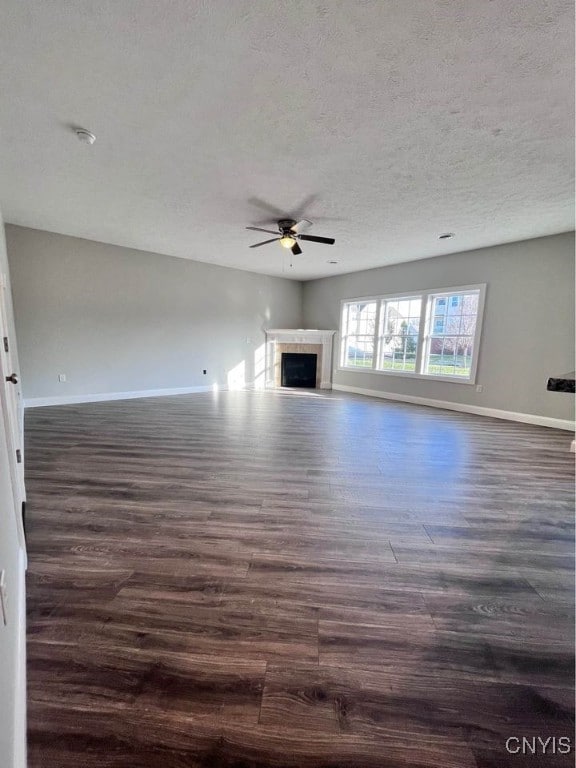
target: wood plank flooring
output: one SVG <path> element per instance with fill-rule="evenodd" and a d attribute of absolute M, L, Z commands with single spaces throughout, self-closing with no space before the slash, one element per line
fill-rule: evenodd
<path fill-rule="evenodd" d="M 36 409 L 26 412 L 29 571 L 28 583 L 29 767 L 36 768 L 477 768 L 574 765 L 574 755 L 512 756 L 504 749 L 508 737 L 573 737 L 574 603 L 574 468 L 567 432 L 334 393 L 288 392 L 233 392 Z"/>

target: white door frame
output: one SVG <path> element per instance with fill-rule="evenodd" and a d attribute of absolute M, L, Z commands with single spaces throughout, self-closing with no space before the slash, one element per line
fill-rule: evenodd
<path fill-rule="evenodd" d="M 12 352 L 15 348 L 15 339 L 11 338 L 8 322 L 7 280 L 5 274 L 0 274 L 0 406 L 3 416 L 9 454 L 9 459 L 19 544 L 23 551 L 26 552 L 25 537 L 22 516 L 23 504 L 26 500 L 24 477 L 23 413 L 20 379 Z M 14 374 L 17 379 L 17 385 L 6 379 Z"/>

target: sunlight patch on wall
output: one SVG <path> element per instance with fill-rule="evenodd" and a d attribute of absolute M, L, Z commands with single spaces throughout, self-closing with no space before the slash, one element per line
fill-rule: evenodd
<path fill-rule="evenodd" d="M 228 390 L 236 390 L 243 389 L 246 384 L 246 380 L 245 367 L 246 369 L 245 361 L 243 361 L 228 372 L 227 377 Z"/>
<path fill-rule="evenodd" d="M 264 389 L 266 382 L 266 344 L 262 343 L 254 352 L 254 385 L 255 389 Z"/>

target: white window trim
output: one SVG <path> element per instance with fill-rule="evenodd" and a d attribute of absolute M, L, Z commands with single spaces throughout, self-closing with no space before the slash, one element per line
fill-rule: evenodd
<path fill-rule="evenodd" d="M 486 283 L 469 285 L 405 291 L 388 294 L 346 298 L 340 301 L 340 313 L 338 371 L 376 374 L 378 375 L 447 382 L 468 385 L 476 384 L 477 371 L 480 352 L 480 343 L 482 330 L 486 290 Z M 469 377 L 451 376 L 441 376 L 416 372 L 379 370 L 375 367 L 377 362 L 379 324 L 375 325 L 373 364 L 371 368 L 363 367 L 346 366 L 342 365 L 342 319 L 345 305 L 357 302 L 377 301 L 377 321 L 380 316 L 382 301 L 392 300 L 398 298 L 422 298 L 420 330 L 424 329 L 424 333 L 419 333 L 416 355 L 416 371 L 422 370 L 424 350 L 430 334 L 425 322 L 431 297 L 454 293 L 465 293 L 469 291 L 478 291 L 478 305 L 473 345 L 474 353 Z"/>

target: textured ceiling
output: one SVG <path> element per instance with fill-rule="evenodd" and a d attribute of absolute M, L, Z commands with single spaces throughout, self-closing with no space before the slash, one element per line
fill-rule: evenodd
<path fill-rule="evenodd" d="M 98 0 L 0 0 L 0 202 L 7 222 L 269 274 L 309 279 L 573 229 L 573 5 L 571 0 L 363 0 Z M 316 223 L 310 233 L 337 237 L 335 247 L 303 243 L 304 254 L 293 259 L 276 244 L 252 250 L 247 245 L 267 237 L 245 231 L 244 226 L 276 219 L 275 211 L 308 217 Z M 71 130 L 77 124 L 97 134 L 94 146 L 80 145 Z M 445 230 L 457 233 L 449 242 L 436 239 Z"/>

